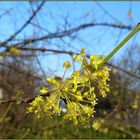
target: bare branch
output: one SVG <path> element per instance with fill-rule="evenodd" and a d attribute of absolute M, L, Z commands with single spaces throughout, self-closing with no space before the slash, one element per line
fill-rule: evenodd
<path fill-rule="evenodd" d="M 129 30 L 130 30 L 133 28 L 130 26 L 118 24 L 102 23 L 88 23 L 86 24 L 82 24 L 76 27 L 72 28 L 68 30 L 65 30 L 60 32 L 50 33 L 47 35 L 43 36 L 39 38 L 27 39 L 23 41 L 12 45 L 12 46 L 25 45 L 39 41 L 45 40 L 48 39 L 61 38 L 72 34 L 81 30 L 92 27 L 99 26 L 103 26 L 117 28 Z M 3 43 L 1 43 L 2 45 L 3 47 Z"/>
<path fill-rule="evenodd" d="M 45 93 L 47 94 L 43 94 L 32 97 L 24 100 L 18 98 L 16 99 L 2 100 L 4 101 L 0 100 L 0 104 L 4 104 L 14 102 L 12 103 L 17 103 L 18 100 L 20 103 L 20 104 L 27 103 L 31 103 L 36 97 L 40 96 L 45 97 L 50 96 L 50 93 Z M 61 97 L 61 98 L 66 104 L 66 99 L 65 99 Z"/>
<path fill-rule="evenodd" d="M 24 100 L 21 100 L 17 98 L 18 99 L 11 99 L 3 101 L 0 100 L 0 104 L 11 103 L 12 102 L 17 103 L 15 102 L 20 101 L 20 103 L 29 103 L 33 101 L 37 96 Z M 42 94 L 44 95 L 39 95 L 44 97 L 46 96 L 49 96 L 49 94 Z"/>
<path fill-rule="evenodd" d="M 52 49 L 40 48 L 31 48 L 23 47 L 25 48 L 19 47 L 21 48 L 17 48 L 24 51 L 35 51 L 48 52 L 59 53 L 73 55 L 74 54 L 78 55 L 79 53 L 74 52 L 70 51 L 54 50 Z M 133 77 L 140 79 L 140 75 L 134 74 L 136 73 L 131 72 L 119 67 L 112 64 L 108 62 L 105 64 L 107 65 L 114 68 L 127 74 Z M 88 59 L 90 56 L 91 55 L 87 55 Z"/>
<path fill-rule="evenodd" d="M 38 7 L 36 10 L 28 20 L 23 24 L 21 28 L 14 33 L 12 33 L 14 34 L 10 36 L 7 40 L 2 43 L 2 44 L 6 44 L 14 38 L 16 37 L 14 36 L 16 36 L 28 25 L 37 14 L 43 5 L 44 5 L 45 1 L 43 1 Z"/>

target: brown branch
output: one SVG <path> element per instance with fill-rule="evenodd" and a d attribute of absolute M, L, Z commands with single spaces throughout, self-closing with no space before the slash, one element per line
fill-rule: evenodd
<path fill-rule="evenodd" d="M 77 53 L 70 51 L 57 50 L 42 48 L 31 48 L 23 47 L 25 48 L 19 47 L 21 48 L 17 48 L 24 51 L 33 51 L 48 52 L 59 53 L 73 55 L 74 54 L 79 55 L 79 53 Z M 138 79 L 140 79 L 140 75 L 138 75 L 134 73 L 119 67 L 112 64 L 108 62 L 105 64 L 107 65 L 114 68 L 127 74 Z M 90 56 L 91 55 L 87 55 L 88 59 Z"/>
<path fill-rule="evenodd" d="M 40 96 L 45 97 L 50 96 L 50 93 L 46 93 L 46 94 L 37 95 L 33 97 L 25 99 L 26 100 L 19 99 L 21 98 L 14 99 L 4 100 L 0 100 L 0 104 L 13 103 L 11 102 L 16 103 L 17 103 L 18 100 L 20 103 L 20 104 L 27 103 L 31 103 L 36 97 Z M 66 103 L 66 99 L 65 99 L 61 97 L 60 98 Z"/>
<path fill-rule="evenodd" d="M 130 26 L 118 24 L 101 23 L 86 23 L 88 24 L 83 24 L 76 27 L 72 28 L 68 30 L 65 30 L 60 32 L 50 33 L 47 35 L 43 36 L 39 38 L 28 39 L 18 43 L 11 45 L 12 46 L 26 45 L 32 43 L 39 41 L 45 40 L 48 39 L 60 38 L 71 35 L 72 34 L 81 30 L 92 27 L 97 26 L 104 26 L 117 28 L 130 30 L 133 28 Z"/>
<path fill-rule="evenodd" d="M 29 103 L 33 101 L 37 96 L 33 97 L 25 100 L 23 100 L 16 98 L 18 99 L 14 99 L 4 100 L 5 101 L 0 100 L 0 104 L 10 103 L 14 102 L 12 103 L 17 103 L 17 101 L 20 101 L 20 103 Z M 48 96 L 50 95 L 48 95 L 42 94 L 44 95 L 39 95 L 41 96 L 45 96 L 43 97 Z"/>

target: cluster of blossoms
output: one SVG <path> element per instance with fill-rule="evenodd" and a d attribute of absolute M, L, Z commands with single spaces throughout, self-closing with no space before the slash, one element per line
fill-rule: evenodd
<path fill-rule="evenodd" d="M 9 50 L 9 52 L 13 55 L 20 55 L 21 53 L 19 49 L 15 47 L 11 47 Z"/>
<path fill-rule="evenodd" d="M 109 84 L 108 86 L 107 82 L 109 79 L 109 69 L 105 66 L 100 66 L 104 59 L 104 56 L 98 57 L 95 55 L 90 57 L 89 61 L 85 54 L 85 49 L 82 49 L 79 55 L 76 55 L 74 59 L 75 63 L 77 60 L 81 65 L 81 70 L 77 71 L 74 71 L 70 77 L 65 79 L 64 78 L 66 71 L 71 67 L 71 63 L 67 61 L 62 65 L 65 69 L 65 71 L 63 77 L 46 78 L 46 82 L 50 83 L 52 85 L 51 88 L 43 87 L 40 91 L 41 94 L 50 95 L 46 97 L 39 96 L 32 102 L 31 102 L 29 107 L 28 108 L 28 112 L 34 112 L 37 116 L 38 118 L 46 116 L 51 117 L 55 115 L 59 115 L 61 114 L 60 103 L 60 99 L 64 100 L 67 106 L 67 111 L 63 117 L 65 119 L 72 120 L 76 126 L 79 123 L 83 123 L 87 122 L 90 118 L 94 116 L 94 112 L 95 112 L 94 108 L 97 103 L 97 97 L 100 96 L 105 97 L 107 92 L 109 92 Z M 100 94 L 97 96 L 98 92 Z"/>

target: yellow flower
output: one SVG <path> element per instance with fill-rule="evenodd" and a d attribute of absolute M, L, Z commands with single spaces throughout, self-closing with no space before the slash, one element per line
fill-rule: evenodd
<path fill-rule="evenodd" d="M 93 122 L 92 126 L 95 130 L 99 130 L 101 126 L 101 123 L 97 120 Z"/>
<path fill-rule="evenodd" d="M 67 62 L 64 62 L 63 67 L 66 68 L 70 68 L 71 67 L 71 63 L 69 61 L 65 61 Z"/>
<path fill-rule="evenodd" d="M 49 89 L 46 87 L 42 87 L 39 91 L 40 93 L 45 94 L 47 93 Z"/>
<path fill-rule="evenodd" d="M 12 47 L 11 46 L 10 51 L 13 55 L 20 55 L 21 51 L 17 48 L 16 47 Z"/>

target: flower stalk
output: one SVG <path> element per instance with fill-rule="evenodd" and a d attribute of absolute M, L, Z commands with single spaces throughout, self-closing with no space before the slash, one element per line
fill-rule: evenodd
<path fill-rule="evenodd" d="M 128 34 L 122 42 L 119 42 L 121 43 L 117 46 L 116 47 L 115 49 L 110 52 L 112 53 L 110 53 L 106 56 L 104 60 L 100 65 L 100 67 L 104 65 L 117 51 L 130 39 L 140 30 L 140 23 L 138 23 L 136 27 Z"/>

